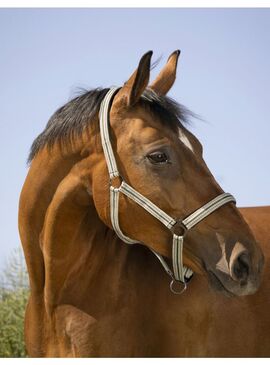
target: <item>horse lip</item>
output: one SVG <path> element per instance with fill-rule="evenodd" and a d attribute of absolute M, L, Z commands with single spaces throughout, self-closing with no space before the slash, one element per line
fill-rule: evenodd
<path fill-rule="evenodd" d="M 237 287 L 235 292 L 231 290 L 226 287 L 218 276 L 218 275 L 213 272 L 215 271 L 209 270 L 208 272 L 208 276 L 211 287 L 216 291 L 222 292 L 225 296 L 230 297 L 239 297 L 243 296 L 252 295 L 258 290 L 258 286 L 255 282 L 256 286 L 253 285 L 255 283 L 250 283 L 251 285 L 245 285 L 244 287 L 240 285 Z"/>
<path fill-rule="evenodd" d="M 237 295 L 226 288 L 225 286 L 215 273 L 211 270 L 208 271 L 209 281 L 211 286 L 214 290 L 218 292 L 222 292 L 225 296 L 230 297 L 236 297 Z"/>

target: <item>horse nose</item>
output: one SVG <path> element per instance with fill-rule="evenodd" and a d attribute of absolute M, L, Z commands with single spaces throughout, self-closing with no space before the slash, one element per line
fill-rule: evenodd
<path fill-rule="evenodd" d="M 247 283 L 251 268 L 251 263 L 250 258 L 247 252 L 242 252 L 236 257 L 231 266 L 231 276 L 234 280 L 239 282 L 241 284 L 239 285 L 244 285 Z"/>

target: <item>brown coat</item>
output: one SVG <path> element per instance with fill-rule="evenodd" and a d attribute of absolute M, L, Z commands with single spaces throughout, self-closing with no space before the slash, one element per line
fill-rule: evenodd
<path fill-rule="evenodd" d="M 54 143 L 50 150 L 44 145 L 34 157 L 21 194 L 19 214 L 19 227 L 30 278 L 31 294 L 26 312 L 25 337 L 29 356 L 237 356 L 270 356 L 270 316 L 268 311 L 270 283 L 269 261 L 270 257 L 270 238 L 269 227 L 270 207 L 246 208 L 239 210 L 231 203 L 221 208 L 192 229 L 185 243 L 184 262 L 196 272 L 187 290 L 181 297 L 170 293 L 168 277 L 149 249 L 141 245 L 129 246 L 120 241 L 111 228 L 108 193 L 109 179 L 96 125 L 98 116 L 96 112 L 91 125 L 79 136 L 73 135 L 69 144 Z M 178 126 L 191 146 L 178 136 L 176 127 L 167 125 L 159 116 L 160 109 L 151 109 L 152 104 L 141 98 L 149 80 L 151 52 L 141 58 L 138 68 L 118 93 L 111 108 L 112 141 L 123 177 L 133 186 L 171 216 L 184 217 L 222 192 L 203 160 L 201 143 L 182 125 Z M 143 242 L 170 260 L 171 254 L 171 233 L 141 208 L 121 196 L 120 203 L 120 223 L 124 233 Z M 174 52 L 163 70 L 150 87 L 159 98 L 158 105 L 169 112 L 169 102 L 164 96 L 174 83 L 179 52 Z M 168 158 L 163 164 L 153 163 L 151 155 L 157 151 Z M 266 259 L 265 269 L 262 276 L 263 260 L 262 250 Z"/>

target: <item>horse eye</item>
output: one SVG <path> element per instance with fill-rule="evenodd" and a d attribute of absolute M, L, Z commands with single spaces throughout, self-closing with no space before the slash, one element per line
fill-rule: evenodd
<path fill-rule="evenodd" d="M 147 157 L 151 163 L 156 164 L 160 164 L 167 163 L 169 159 L 165 152 L 154 152 L 149 154 L 148 153 Z"/>

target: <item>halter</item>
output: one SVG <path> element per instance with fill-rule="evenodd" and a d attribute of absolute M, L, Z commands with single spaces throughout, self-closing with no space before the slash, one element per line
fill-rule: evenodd
<path fill-rule="evenodd" d="M 119 195 L 121 193 L 136 203 L 157 219 L 172 232 L 172 262 L 173 270 L 171 270 L 163 257 L 158 253 L 152 249 L 151 250 L 156 256 L 167 273 L 171 278 L 170 288 L 173 293 L 180 294 L 186 290 L 188 281 L 190 280 L 193 274 L 192 270 L 183 265 L 183 244 L 185 233 L 213 212 L 225 204 L 232 202 L 236 203 L 235 199 L 230 193 L 222 193 L 182 220 L 171 217 L 152 202 L 137 191 L 124 181 L 120 174 L 118 169 L 110 140 L 109 129 L 109 113 L 112 100 L 119 88 L 113 87 L 108 92 L 101 103 L 99 115 L 101 140 L 109 174 L 110 180 L 110 216 L 113 228 L 116 233 L 121 240 L 129 244 L 142 243 L 126 236 L 121 230 L 119 223 Z M 173 287 L 177 284 L 181 284 L 182 288 L 178 291 Z M 117 180 L 120 181 L 120 185 L 116 187 L 112 183 Z"/>

